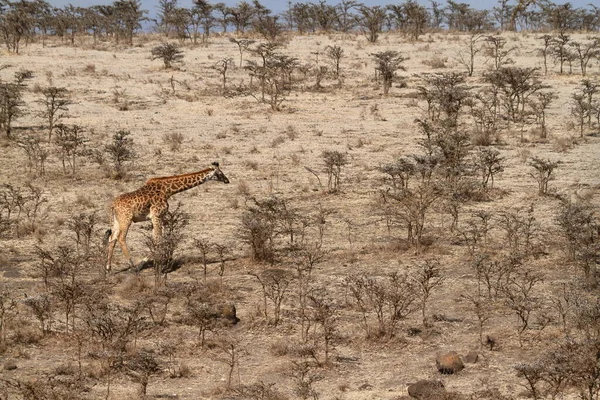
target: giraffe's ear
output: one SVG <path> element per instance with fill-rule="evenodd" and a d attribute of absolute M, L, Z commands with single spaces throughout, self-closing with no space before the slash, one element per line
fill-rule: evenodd
<path fill-rule="evenodd" d="M 219 163 L 215 161 L 215 162 L 212 163 L 213 166 L 218 168 L 219 167 Z"/>

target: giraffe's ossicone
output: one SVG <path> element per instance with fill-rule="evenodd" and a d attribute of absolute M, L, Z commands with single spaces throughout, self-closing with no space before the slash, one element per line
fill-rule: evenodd
<path fill-rule="evenodd" d="M 126 236 L 131 223 L 151 220 L 153 228 L 153 238 L 157 243 L 162 235 L 162 220 L 168 209 L 168 198 L 175 194 L 197 186 L 209 181 L 218 181 L 228 184 L 229 180 L 221 170 L 218 163 L 214 162 L 210 167 L 200 171 L 186 174 L 166 177 L 151 178 L 140 188 L 134 191 L 117 196 L 112 204 L 112 212 L 113 222 L 112 229 L 107 230 L 105 237 L 108 245 L 108 256 L 106 270 L 110 271 L 114 248 L 118 240 L 124 255 L 132 266 L 134 265 L 126 244 Z"/>

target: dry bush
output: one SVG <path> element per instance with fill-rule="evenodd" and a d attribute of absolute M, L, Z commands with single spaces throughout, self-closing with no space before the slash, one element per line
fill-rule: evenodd
<path fill-rule="evenodd" d="M 65 116 L 64 112 L 68 111 L 68 106 L 74 103 L 70 99 L 66 88 L 50 86 L 41 90 L 41 94 L 45 97 L 37 102 L 43 105 L 44 111 L 40 114 L 48 121 L 48 139 L 50 142 L 52 135 L 54 126 L 61 118 Z"/>
<path fill-rule="evenodd" d="M 576 142 L 573 137 L 556 137 L 552 142 L 552 147 L 554 151 L 562 153 L 566 152 L 569 150 L 573 149 L 576 143 Z"/>
<path fill-rule="evenodd" d="M 336 193 L 340 192 L 341 176 L 342 167 L 348 164 L 347 155 L 338 151 L 328 150 L 322 152 L 322 157 L 325 164 L 325 170 L 328 176 L 328 189 L 329 193 Z"/>
<path fill-rule="evenodd" d="M 127 372 L 136 382 L 140 384 L 139 391 L 140 398 L 145 398 L 147 393 L 147 388 L 150 378 L 154 375 L 156 375 L 162 371 L 161 365 L 159 361 L 151 352 L 140 350 L 133 355 L 129 355 L 124 362 L 124 366 Z"/>
<path fill-rule="evenodd" d="M 435 260 L 427 260 L 412 277 L 415 287 L 417 296 L 420 301 L 422 320 L 424 326 L 428 326 L 429 324 L 427 320 L 427 313 L 426 313 L 428 301 L 431 295 L 432 291 L 442 284 L 444 280 L 442 273 L 440 269 L 439 261 Z"/>
<path fill-rule="evenodd" d="M 127 166 L 137 157 L 134 148 L 134 143 L 133 138 L 130 137 L 131 132 L 124 130 L 119 130 L 113 135 L 112 140 L 109 144 L 104 145 L 104 152 L 111 163 L 112 170 L 110 174 L 113 179 L 123 179 L 127 172 Z"/>
<path fill-rule="evenodd" d="M 263 61 L 260 63 L 253 60 L 248 61 L 246 66 L 244 67 L 257 82 L 253 83 L 246 87 L 242 87 L 238 88 L 238 92 L 245 95 L 250 95 L 260 102 L 270 104 L 272 111 L 278 111 L 292 89 L 292 82 L 291 75 L 298 62 L 297 58 L 288 56 L 277 52 L 278 44 L 270 42 L 258 45 L 256 48 L 249 50 L 252 54 L 260 58 Z"/>
<path fill-rule="evenodd" d="M 40 329 L 43 336 L 50 331 L 50 327 L 52 323 L 53 317 L 53 306 L 51 297 L 47 294 L 43 293 L 35 296 L 29 297 L 25 299 L 24 303 L 31 311 L 34 316 L 38 321 L 40 325 Z"/>
<path fill-rule="evenodd" d="M 284 199 L 273 197 L 265 200 L 259 200 L 253 199 L 255 205 L 247 206 L 246 210 L 241 217 L 241 228 L 238 234 L 241 240 L 250 246 L 252 258 L 257 261 L 274 263 L 276 256 L 276 243 L 275 239 L 279 237 L 288 237 L 290 247 L 294 247 L 298 238 L 302 238 L 303 227 L 301 215 Z"/>
<path fill-rule="evenodd" d="M 292 361 L 292 365 L 288 374 L 291 376 L 294 384 L 293 390 L 295 395 L 304 400 L 311 399 L 316 399 L 319 397 L 319 393 L 314 386 L 314 384 L 324 379 L 323 375 L 317 371 L 315 366 L 309 361 L 302 360 L 298 361 Z"/>
<path fill-rule="evenodd" d="M 260 381 L 260 382 L 252 384 L 241 385 L 234 389 L 234 398 L 246 399 L 251 400 L 285 400 L 288 398 L 275 389 L 275 383 L 267 383 Z"/>
<path fill-rule="evenodd" d="M 447 68 L 448 57 L 437 56 L 433 56 L 433 57 L 423 60 L 422 63 L 423 64 L 433 69 L 442 69 Z"/>
<path fill-rule="evenodd" d="M 43 144 L 39 138 L 35 136 L 25 136 L 17 140 L 17 145 L 25 151 L 27 157 L 26 168 L 27 172 L 33 177 L 44 176 L 46 171 L 46 162 L 49 157 L 50 152 L 47 145 Z"/>
<path fill-rule="evenodd" d="M 598 282 L 598 273 L 595 262 L 600 251 L 598 236 L 600 231 L 599 229 L 600 225 L 592 207 L 584 203 L 572 203 L 568 201 L 563 201 L 559 210 L 556 220 L 559 225 L 569 259 L 582 270 L 586 282 L 593 288 Z"/>
<path fill-rule="evenodd" d="M 496 215 L 496 227 L 502 231 L 504 238 L 504 246 L 511 254 L 520 255 L 529 255 L 534 254 L 540 250 L 540 246 L 544 243 L 539 242 L 540 225 L 535 218 L 533 204 L 528 207 L 522 207 L 511 210 L 501 212 Z"/>
<path fill-rule="evenodd" d="M 0 82 L 0 129 L 5 133 L 7 138 L 11 138 L 14 121 L 23 116 L 25 112 L 22 107 L 26 104 L 22 99 L 25 86 L 22 82 L 22 80 L 16 79 L 14 83 L 6 82 Z M 25 76 L 25 78 L 33 77 L 32 76 Z"/>
<path fill-rule="evenodd" d="M 553 173 L 556 168 L 561 164 L 557 161 L 546 160 L 536 157 L 532 157 L 529 165 L 534 168 L 536 172 L 529 174 L 538 182 L 538 193 L 540 196 L 548 194 L 548 187 L 549 181 L 553 179 Z"/>
<path fill-rule="evenodd" d="M 376 65 L 375 69 L 378 73 L 382 80 L 383 90 L 383 94 L 387 95 L 394 81 L 397 79 L 396 74 L 396 70 L 406 70 L 401 64 L 410 58 L 401 55 L 398 51 L 385 51 L 371 54 L 374 60 Z"/>
<path fill-rule="evenodd" d="M 49 210 L 48 200 L 43 189 L 30 183 L 23 187 L 17 187 L 7 184 L 0 186 L 0 235 L 8 236 L 13 235 L 20 236 L 37 232 L 41 232 L 41 224 L 47 219 Z"/>
<path fill-rule="evenodd" d="M 479 42 L 483 39 L 484 35 L 476 31 L 470 34 L 467 40 L 464 41 L 461 46 L 464 46 L 466 49 L 461 48 L 454 57 L 457 62 L 466 68 L 469 77 L 473 76 L 475 68 L 475 63 L 476 55 L 482 51 L 483 49 Z"/>
<path fill-rule="evenodd" d="M 160 59 L 163 61 L 165 69 L 170 69 L 173 65 L 173 64 L 182 62 L 184 56 L 183 52 L 176 44 L 168 43 L 163 43 L 163 44 L 156 46 L 151 49 L 151 60 Z"/>
<path fill-rule="evenodd" d="M 294 277 L 290 272 L 282 269 L 268 269 L 259 273 L 252 272 L 249 274 L 253 276 L 257 279 L 261 286 L 263 295 L 263 303 L 265 320 L 268 320 L 268 304 L 267 299 L 273 304 L 273 317 L 272 321 L 273 325 L 277 325 L 280 321 L 281 317 L 281 310 L 282 304 L 288 293 Z"/>
<path fill-rule="evenodd" d="M 181 210 L 182 203 L 177 203 L 176 207 L 172 210 L 168 210 L 162 218 L 162 230 L 158 238 L 151 233 L 146 234 L 145 242 L 154 271 L 155 279 L 155 290 L 163 285 L 167 278 L 167 274 L 175 270 L 181 266 L 181 262 L 175 258 L 176 251 L 181 247 L 184 237 L 183 229 L 189 224 L 189 215 Z"/>
<path fill-rule="evenodd" d="M 171 132 L 165 133 L 162 137 L 163 143 L 169 147 L 170 151 L 175 152 L 179 152 L 183 143 L 185 138 L 184 135 L 179 132 Z"/>
<path fill-rule="evenodd" d="M 413 304 L 417 298 L 417 289 L 414 282 L 407 276 L 393 273 L 382 279 L 375 278 L 364 273 L 347 276 L 344 280 L 344 285 L 347 289 L 354 305 L 362 314 L 361 324 L 367 338 L 390 338 L 395 336 L 398 323 L 417 309 Z M 374 315 L 377 322 L 377 332 L 372 331 L 370 320 Z"/>
<path fill-rule="evenodd" d="M 17 315 L 17 303 L 14 298 L 8 285 L 5 284 L 0 287 L 0 354 L 4 352 L 7 348 L 7 342 L 8 328 Z"/>
<path fill-rule="evenodd" d="M 57 148 L 57 152 L 63 168 L 63 172 L 66 176 L 68 166 L 73 178 L 76 174 L 78 165 L 77 158 L 88 154 L 85 148 L 85 146 L 88 140 L 84 134 L 85 130 L 83 127 L 76 125 L 69 126 L 64 124 L 58 124 L 55 126 L 56 130 L 56 135 L 54 139 L 54 143 Z"/>
<path fill-rule="evenodd" d="M 93 64 L 89 63 L 91 64 L 86 64 L 86 65 L 83 69 L 84 72 L 88 73 L 92 73 L 92 74 L 96 72 L 96 68 L 95 64 Z"/>

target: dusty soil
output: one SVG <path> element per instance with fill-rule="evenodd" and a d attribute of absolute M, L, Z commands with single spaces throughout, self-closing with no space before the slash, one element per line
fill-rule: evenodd
<path fill-rule="evenodd" d="M 420 379 L 442 379 L 447 389 L 466 395 L 490 388 L 514 398 L 526 398 L 523 379 L 516 377 L 515 364 L 532 360 L 564 335 L 556 319 L 542 330 L 536 322 L 544 315 L 555 317 L 550 298 L 581 273 L 568 264 L 555 220 L 561 196 L 598 205 L 600 141 L 595 135 L 580 138 L 570 114 L 571 94 L 580 88 L 580 73 L 560 75 L 551 63 L 549 75 L 540 77 L 558 96 L 548 109 L 548 139 L 540 140 L 533 125 L 526 126 L 523 142 L 518 128 L 502 131 L 494 147 L 505 159 L 505 170 L 496 176 L 494 194 L 488 202 L 467 201 L 462 206 L 457 229 L 466 229 L 476 209 L 495 213 L 533 206 L 541 252 L 526 264 L 543 277 L 534 294 L 545 305 L 532 313 L 532 326 L 519 337 L 515 313 L 498 305 L 483 330 L 498 341 L 494 350 L 479 345 L 477 317 L 463 295 L 475 292 L 477 284 L 467 247 L 450 228 L 451 217 L 438 205 L 427 218 L 425 247 L 420 251 L 405 245 L 406 230 L 396 226 L 390 230 L 377 209 L 381 190 L 387 186 L 378 167 L 422 150 L 417 143 L 422 136 L 414 119 L 425 117 L 425 103 L 414 98 L 424 74 L 464 70 L 454 59 L 466 36 L 444 33 L 424 35 L 419 42 L 409 42 L 400 35 L 386 34 L 374 46 L 361 36 L 327 35 L 291 37 L 281 51 L 299 59 L 302 64 L 326 65 L 325 46 L 338 45 L 344 49 L 341 87 L 334 79 L 325 79 L 320 90 L 313 89 L 314 77 L 297 84 L 276 113 L 251 97 L 222 97 L 218 72 L 210 67 L 227 56 L 239 63 L 238 48 L 225 37 L 212 37 L 207 47 L 184 47 L 185 61 L 175 69 L 165 70 L 160 60 L 150 60 L 150 49 L 160 43 L 156 37 L 140 37 L 132 49 L 108 43 L 93 45 L 85 38 L 72 48 L 55 42 L 28 45 L 19 55 L 3 54 L 1 78 L 8 82 L 20 68 L 34 71 L 24 96 L 26 114 L 15 121 L 14 138 L 30 135 L 46 138 L 38 87 L 66 86 L 73 101 L 61 122 L 85 127 L 89 148 L 101 149 L 117 130 L 130 130 L 137 156 L 124 180 L 112 180 L 103 167 L 83 156 L 75 178 L 64 175 L 58 158 L 51 152 L 44 176 L 28 171 L 25 153 L 14 140 L 2 139 L 0 182 L 23 188 L 28 183 L 43 189 L 42 217 L 33 233 L 2 238 L 0 279 L 18 302 L 19 315 L 7 325 L 8 346 L 0 360 L 14 360 L 19 368 L 1 373 L 3 379 L 31 380 L 77 370 L 79 349 L 74 334 L 65 332 L 63 315 L 57 305 L 49 332 L 42 338 L 37 321 L 21 300 L 45 292 L 37 267 L 36 247 L 52 250 L 63 244 L 73 244 L 74 236 L 65 221 L 81 212 L 97 212 L 102 222 L 96 226 L 98 242 L 110 222 L 109 204 L 116 195 L 139 188 L 149 177 L 174 175 L 200 170 L 217 160 L 232 184 L 209 183 L 171 197 L 171 207 L 180 201 L 190 220 L 177 253 L 185 265 L 169 275 L 166 286 L 203 281 L 201 258 L 193 239 L 203 238 L 225 247 L 225 273 L 220 278 L 218 256 L 211 250 L 207 284 L 236 306 L 239 324 L 206 333 L 206 346 L 198 345 L 197 328 L 181 322 L 185 313 L 184 296 L 175 297 L 163 326 L 149 324 L 127 348 L 154 351 L 161 369 L 149 378 L 148 395 L 188 399 L 213 399 L 233 396 L 226 388 L 229 368 L 218 339 L 231 338 L 240 357 L 233 371 L 232 387 L 265 382 L 288 398 L 298 398 L 291 362 L 305 359 L 285 346 L 298 347 L 301 339 L 294 282 L 283 302 L 281 322 L 273 325 L 273 305 L 268 302 L 268 322 L 264 316 L 262 289 L 254 274 L 274 266 L 251 261 L 249 247 L 240 240 L 241 216 L 253 200 L 278 196 L 306 215 L 315 215 L 320 207 L 328 211 L 322 248 L 326 258 L 313 271 L 314 287 L 326 288 L 337 310 L 337 336 L 329 365 L 312 366 L 311 372 L 320 376 L 312 385 L 321 399 L 394 399 L 407 394 L 407 385 Z M 358 312 L 343 283 L 347 276 L 361 271 L 378 278 L 393 272 L 413 274 L 428 260 L 438 259 L 444 279 L 428 299 L 428 326 L 424 328 L 419 310 L 400 322 L 394 338 L 367 338 Z M 145 270 L 137 274 L 126 272 L 106 276 L 113 302 L 128 306 L 153 292 L 153 271 Z M 97 342 L 85 332 L 80 359 L 89 391 L 84 398 L 106 398 L 108 380 L 97 357 Z M 406 85 L 395 85 L 385 97 L 375 74 L 371 53 L 394 49 L 410 58 L 399 73 Z M 505 35 L 517 67 L 542 67 L 542 58 L 535 53 L 541 42 L 532 34 Z M 316 172 L 325 187 L 327 181 L 321 152 L 334 149 L 347 155 L 349 163 L 341 169 L 341 193 L 329 194 L 307 167 Z M 437 353 L 454 350 L 463 355 L 472 349 L 479 352 L 479 361 L 454 375 L 439 375 L 434 364 Z M 528 162 L 534 156 L 561 162 L 550 185 L 551 196 L 540 196 Z M 139 386 L 129 374 L 114 372 L 108 398 L 119 399 L 135 397 Z M 127 240 L 136 261 L 148 255 L 144 240 L 149 224 L 133 224 Z M 474 75 L 466 81 L 475 94 L 482 85 L 482 74 L 492 66 L 480 52 Z M 501 229 L 491 230 L 489 249 L 498 255 L 507 247 Z M 228 77 L 229 87 L 250 81 L 246 71 L 235 66 Z M 180 149 L 172 152 L 163 137 L 176 132 L 184 136 Z M 102 262 L 92 263 L 82 276 L 89 281 L 99 276 Z M 276 267 L 294 271 L 294 260 L 281 254 Z M 171 378 L 168 370 L 183 365 L 189 370 L 181 378 Z M 445 68 L 433 68 L 423 63 L 436 58 L 444 60 Z M 117 248 L 115 270 L 127 267 Z M 598 61 L 589 68 L 590 79 L 598 79 Z M 314 242 L 317 229 L 309 227 L 307 237 Z M 87 332 L 81 320 L 75 320 L 78 331 Z M 169 357 L 163 348 L 175 346 Z"/>

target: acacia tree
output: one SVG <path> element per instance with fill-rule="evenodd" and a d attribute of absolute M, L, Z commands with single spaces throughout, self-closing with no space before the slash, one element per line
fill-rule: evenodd
<path fill-rule="evenodd" d="M 339 80 L 341 68 L 340 67 L 341 60 L 344 56 L 344 49 L 339 46 L 335 45 L 333 46 L 327 46 L 325 50 L 326 50 L 326 54 L 329 58 L 332 64 L 333 68 L 333 74 L 334 78 Z"/>
<path fill-rule="evenodd" d="M 48 121 L 48 141 L 51 141 L 53 131 L 55 124 L 65 115 L 62 113 L 68 111 L 68 106 L 73 103 L 68 96 L 67 88 L 61 87 L 57 87 L 51 86 L 46 88 L 42 89 L 42 94 L 44 98 L 38 101 L 45 108 L 41 115 Z"/>
<path fill-rule="evenodd" d="M 69 166 L 71 170 L 71 175 L 75 177 L 76 171 L 76 163 L 77 157 L 83 154 L 83 147 L 87 141 L 83 134 L 85 130 L 83 127 L 76 125 L 69 126 L 64 124 L 58 124 L 56 127 L 57 134 L 54 140 L 54 142 L 58 149 L 58 153 L 62 164 L 64 174 L 67 174 L 67 166 Z"/>
<path fill-rule="evenodd" d="M 533 157 L 529 165 L 534 168 L 536 172 L 530 175 L 535 178 L 538 184 L 538 195 L 546 195 L 548 192 L 548 185 L 549 181 L 553 178 L 553 174 L 554 170 L 558 167 L 560 163 L 555 161 L 547 160 L 542 159 L 537 157 Z"/>
<path fill-rule="evenodd" d="M 368 7 L 364 6 L 359 8 L 359 16 L 357 16 L 357 22 L 361 30 L 369 42 L 375 43 L 383 29 L 384 23 L 386 19 L 386 13 L 384 8 L 379 6 Z"/>
<path fill-rule="evenodd" d="M 13 121 L 22 116 L 26 112 L 21 108 L 25 104 L 22 99 L 22 93 L 24 86 L 18 83 L 8 83 L 0 82 L 0 127 L 5 133 L 7 138 L 11 138 Z"/>
<path fill-rule="evenodd" d="M 467 40 L 465 40 L 463 46 L 467 48 L 459 50 L 455 58 L 458 63 L 464 66 L 467 70 L 468 76 L 470 77 L 473 75 L 475 66 L 475 58 L 478 53 L 482 51 L 482 47 L 479 45 L 479 41 L 484 37 L 482 34 L 475 32 L 470 34 Z"/>
<path fill-rule="evenodd" d="M 336 5 L 337 11 L 337 22 L 338 28 L 343 32 L 347 32 L 354 28 L 356 23 L 352 10 L 357 8 L 362 4 L 355 0 L 342 0 Z"/>
<path fill-rule="evenodd" d="M 594 38 L 593 40 L 583 43 L 575 41 L 570 41 L 569 46 L 573 49 L 572 53 L 579 61 L 582 75 L 585 76 L 587 71 L 587 67 L 591 60 L 600 58 L 600 38 Z"/>
<path fill-rule="evenodd" d="M 268 103 L 273 111 L 280 110 L 281 105 L 292 88 L 291 81 L 291 75 L 298 62 L 297 58 L 277 53 L 276 49 L 279 45 L 275 43 L 264 43 L 251 50 L 253 54 L 259 57 L 261 62 L 257 62 L 253 60 L 247 62 L 247 64 L 244 68 L 249 72 L 251 79 L 251 83 L 249 87 L 241 89 L 243 92 L 253 97 L 260 102 Z M 254 79 L 258 80 L 258 93 L 253 84 Z"/>
<path fill-rule="evenodd" d="M 561 32 L 558 36 L 554 38 L 552 42 L 552 46 L 550 50 L 551 54 L 555 61 L 559 61 L 559 73 L 563 74 L 565 62 L 568 62 L 571 56 L 571 52 L 569 51 L 568 44 L 571 41 L 570 36 L 565 34 Z"/>
<path fill-rule="evenodd" d="M 131 161 L 137 157 L 133 147 L 133 139 L 129 137 L 131 133 L 129 131 L 119 130 L 113 135 L 112 142 L 104 146 L 104 151 L 108 156 L 113 165 L 114 174 L 113 175 L 115 179 L 120 179 L 124 177 L 126 172 L 125 165 L 126 162 Z"/>
<path fill-rule="evenodd" d="M 173 63 L 181 62 L 184 56 L 183 51 L 179 49 L 177 45 L 170 43 L 164 43 L 151 49 L 151 60 L 162 59 L 164 63 L 165 69 L 170 69 Z"/>
<path fill-rule="evenodd" d="M 405 68 L 400 64 L 409 59 L 396 51 L 386 51 L 372 54 L 371 55 L 374 59 L 376 63 L 376 71 L 378 71 L 382 79 L 384 95 L 387 95 L 395 77 L 395 73 L 398 69 L 405 70 Z"/>
<path fill-rule="evenodd" d="M 214 26 L 215 22 L 215 18 L 213 15 L 215 5 L 210 4 L 207 0 L 194 0 L 194 4 L 190 12 L 191 19 L 196 26 L 202 26 L 202 42 L 206 43 L 210 35 L 210 29 Z M 197 29 L 195 27 L 193 37 L 193 42 L 196 43 L 197 41 Z"/>
<path fill-rule="evenodd" d="M 231 37 L 229 38 L 230 42 L 235 43 L 238 47 L 238 48 L 240 55 L 240 61 L 239 65 L 241 69 L 242 66 L 243 60 L 243 54 L 251 45 L 255 43 L 255 40 L 247 39 L 238 39 Z"/>
<path fill-rule="evenodd" d="M 159 0 L 157 7 L 159 10 L 157 17 L 156 24 L 159 32 L 164 34 L 167 38 L 174 29 L 173 22 L 174 14 L 177 7 L 178 0 Z"/>
<path fill-rule="evenodd" d="M 540 55 L 542 55 L 543 59 L 544 69 L 544 75 L 547 75 L 548 71 L 547 60 L 549 55 L 551 51 L 551 47 L 553 39 L 552 36 L 546 34 L 539 38 L 539 39 L 543 41 L 543 47 L 539 48 L 538 51 Z"/>
<path fill-rule="evenodd" d="M 229 8 L 229 13 L 231 17 L 231 20 L 236 29 L 236 33 L 243 33 L 251 23 L 251 21 L 254 15 L 255 11 L 253 7 L 247 1 L 243 0 L 238 3 L 236 7 Z"/>
<path fill-rule="evenodd" d="M 328 175 L 328 189 L 330 193 L 335 193 L 339 192 L 340 188 L 341 172 L 342 167 L 348 163 L 347 155 L 338 151 L 325 151 L 321 154 L 325 164 L 325 168 Z"/>
<path fill-rule="evenodd" d="M 414 0 L 407 0 L 401 5 L 404 17 L 406 18 L 405 25 L 405 29 L 408 33 L 411 39 L 416 41 L 423 32 L 429 21 L 429 13 L 426 7 L 421 5 Z"/>
<path fill-rule="evenodd" d="M 545 87 L 537 77 L 537 68 L 505 67 L 500 67 L 499 69 L 491 72 L 484 75 L 484 79 L 494 87 L 501 95 L 502 104 L 507 112 L 506 116 L 509 121 L 513 122 L 524 121 L 525 109 L 529 102 L 530 97 Z"/>
<path fill-rule="evenodd" d="M 21 41 L 32 33 L 35 21 L 33 17 L 34 11 L 33 2 L 14 2 L 8 1 L 3 3 L 3 6 L 8 5 L 8 9 L 0 14 L 0 34 L 9 52 L 19 53 Z"/>
<path fill-rule="evenodd" d="M 506 43 L 506 39 L 499 36 L 487 36 L 485 39 L 485 49 L 486 55 L 492 59 L 494 64 L 494 69 L 497 70 L 506 65 L 514 63 L 514 61 L 509 58 L 509 54 L 517 48 L 513 47 L 506 49 L 505 47 Z"/>
<path fill-rule="evenodd" d="M 141 27 L 141 22 L 145 19 L 144 15 L 147 11 L 141 9 L 141 0 L 116 0 L 112 6 L 114 10 L 114 19 L 116 30 L 116 39 L 118 44 L 120 37 L 124 37 L 129 45 L 133 45 L 133 40 L 134 32 Z"/>

